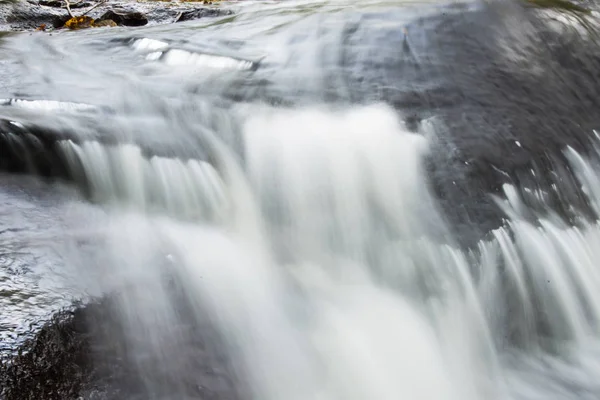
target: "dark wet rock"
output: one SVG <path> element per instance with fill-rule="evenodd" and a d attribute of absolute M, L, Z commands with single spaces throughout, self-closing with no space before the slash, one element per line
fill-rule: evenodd
<path fill-rule="evenodd" d="M 175 21 L 176 22 L 180 22 L 198 19 L 208 17 L 218 17 L 226 15 L 231 15 L 232 11 L 228 10 L 224 10 L 212 8 L 197 8 L 195 9 L 180 11 Z"/>
<path fill-rule="evenodd" d="M 60 311 L 40 329 L 36 336 L 25 341 L 15 354 L 0 361 L 0 396 L 6 400 L 25 400 L 42 399 L 55 400 L 76 398 L 83 385 L 90 379 L 90 375 L 92 363 L 87 350 L 90 346 L 90 336 L 85 327 L 85 316 L 81 309 Z"/>
<path fill-rule="evenodd" d="M 132 9 L 112 9 L 105 12 L 97 21 L 113 20 L 117 25 L 130 26 L 143 26 L 149 23 L 147 16 L 143 13 L 139 11 Z"/>
<path fill-rule="evenodd" d="M 145 338 L 129 338 L 124 334 L 126 330 L 118 317 L 120 308 L 119 295 L 115 294 L 84 305 L 79 304 L 69 309 L 58 312 L 38 330 L 35 336 L 23 342 L 16 352 L 0 360 L 0 397 L 6 400 L 49 400 L 94 399 L 103 400 L 164 398 L 230 400 L 239 399 L 231 364 L 223 353 L 216 333 L 209 322 L 191 316 L 190 322 L 168 327 L 174 338 L 162 350 L 170 357 L 165 361 L 160 354 L 131 352 L 133 342 Z M 179 311 L 186 315 L 189 313 L 184 303 Z"/>
<path fill-rule="evenodd" d="M 67 103 L 73 105 L 75 109 L 68 111 L 51 110 L 50 112 L 61 113 L 66 118 L 71 118 L 89 126 L 97 126 L 97 131 L 90 131 L 86 134 L 64 127 L 48 126 L 45 114 L 49 111 L 43 112 L 32 110 L 26 119 L 14 119 L 0 118 L 0 171 L 12 173 L 29 174 L 52 179 L 66 179 L 75 182 L 85 193 L 88 183 L 79 181 L 70 173 L 63 155 L 59 150 L 58 141 L 69 140 L 79 144 L 88 141 L 94 141 L 106 146 L 111 146 L 126 143 L 114 135 L 114 126 L 106 121 L 107 117 L 116 118 L 114 111 L 108 108 L 91 106 L 77 103 Z M 134 136 L 139 137 L 140 141 L 134 142 L 146 157 L 156 156 L 201 159 L 197 151 L 193 148 L 182 148 L 177 142 L 161 141 L 159 146 L 154 143 L 145 141 L 142 136 L 136 136 L 150 126 L 140 122 L 139 129 Z M 0 100 L 0 107 L 18 107 L 20 100 L 8 100 L 3 104 Z M 157 121 L 148 121 L 152 126 Z"/>
<path fill-rule="evenodd" d="M 408 27 L 408 37 L 395 39 L 398 45 L 403 40 L 407 46 L 393 76 L 408 78 L 413 86 L 387 92 L 388 100 L 404 113 L 429 122 L 438 133 L 430 166 L 433 187 L 448 218 L 456 228 L 458 235 L 467 242 L 477 240 L 485 233 L 501 224 L 503 216 L 491 196 L 501 194 L 503 184 L 516 184 L 520 187 L 534 188 L 540 183 L 546 187 L 571 179 L 554 173 L 557 166 L 567 164 L 562 151 L 568 145 L 584 153 L 589 150 L 594 130 L 600 126 L 597 110 L 600 106 L 600 59 L 597 42 L 587 39 L 574 29 L 559 31 L 550 26 L 546 17 L 535 10 L 525 10 L 517 3 L 495 5 L 470 12 L 462 12 L 421 19 Z M 568 221 L 574 219 L 573 209 L 585 213 L 592 211 L 584 201 L 585 196 L 578 190 L 566 201 L 551 193 L 548 203 Z M 427 59 L 421 57 L 425 49 L 434 56 Z"/>
<path fill-rule="evenodd" d="M 29 3 L 32 4 L 40 5 L 50 7 L 57 7 L 62 8 L 66 4 L 62 1 L 58 0 L 38 0 L 34 2 L 33 0 L 30 0 Z"/>
<path fill-rule="evenodd" d="M 57 28 L 62 27 L 69 18 L 66 10 L 21 2 L 17 2 L 6 15 L 5 22 L 11 29 L 18 30 L 33 30 L 43 25 Z"/>
<path fill-rule="evenodd" d="M 63 133 L 39 127 L 23 125 L 15 121 L 0 119 L 0 170 L 13 173 L 25 173 L 55 178 L 68 177 L 65 162 L 56 151 L 55 146 L 57 140 L 65 137 Z"/>
<path fill-rule="evenodd" d="M 62 0 L 35 0 L 38 2 L 34 4 L 49 7 L 65 8 L 65 2 Z M 92 5 L 92 3 L 83 1 L 79 2 L 73 2 L 73 4 L 70 4 L 70 8 L 73 9 L 89 7 L 93 6 Z M 32 0 L 29 2 L 34 1 Z"/>

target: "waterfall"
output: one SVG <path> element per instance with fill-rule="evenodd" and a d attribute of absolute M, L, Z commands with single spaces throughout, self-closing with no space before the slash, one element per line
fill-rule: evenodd
<path fill-rule="evenodd" d="M 106 230 L 111 260 L 96 284 L 105 288 L 128 282 L 120 300 L 120 313 L 139 354 L 151 354 L 152 361 L 135 360 L 142 374 L 155 362 L 176 374 L 172 353 L 163 351 L 177 343 L 178 305 L 164 271 L 175 277 L 193 310 L 191 318 L 211 318 L 235 364 L 236 373 L 257 399 L 450 399 L 509 398 L 515 378 L 510 355 L 548 354 L 556 363 L 594 341 L 600 318 L 600 274 L 597 270 L 599 227 L 595 220 L 569 227 L 549 208 L 532 220 L 517 189 L 508 185 L 498 201 L 507 214 L 506 223 L 470 249 L 460 248 L 453 239 L 428 185 L 423 163 L 430 150 L 431 132 L 409 133 L 393 109 L 375 105 L 345 109 L 318 107 L 290 110 L 261 107 L 246 115 L 242 124 L 243 156 L 212 137 L 215 166 L 203 161 L 147 157 L 134 145 L 107 146 L 94 142 L 61 142 L 59 147 L 74 176 L 88 187 L 92 198 L 110 205 L 113 217 Z M 597 174 L 594 164 L 571 149 L 565 149 L 585 193 L 594 205 Z"/>
<path fill-rule="evenodd" d="M 232 14 L 222 18 L 127 29 L 96 29 L 74 33 L 17 35 L 3 39 L 2 54 L 17 71 L 0 105 L 0 170 L 34 173 L 81 189 L 62 204 L 66 234 L 46 233 L 43 244 L 55 246 L 74 292 L 104 296 L 109 319 L 91 354 L 107 358 L 121 381 L 132 377 L 133 399 L 380 400 L 591 400 L 600 397 L 600 245 L 600 135 L 592 135 L 598 124 L 597 43 L 569 18 L 567 29 L 559 29 L 551 13 L 505 1 L 407 5 L 381 0 L 291 0 L 283 2 L 225 2 Z"/>

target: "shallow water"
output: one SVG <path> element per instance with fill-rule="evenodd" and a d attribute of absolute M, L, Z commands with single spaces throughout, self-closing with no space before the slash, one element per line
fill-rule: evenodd
<path fill-rule="evenodd" d="M 63 256 L 64 252 L 61 242 L 66 230 L 78 227 L 69 216 L 74 215 L 73 208 L 84 207 L 78 194 L 65 186 L 40 183 L 32 178 L 0 175 L 1 189 L 0 199 L 1 209 L 0 239 L 2 250 L 0 258 L 0 280 L 2 288 L 0 292 L 0 305 L 3 310 L 0 317 L 0 340 L 3 352 L 15 351 L 17 343 L 33 331 L 44 320 L 61 307 L 69 306 L 74 298 L 82 295 L 75 288 Z"/>
<path fill-rule="evenodd" d="M 231 2 L 234 16 L 132 30 L 121 28 L 13 36 L 2 41 L 3 62 L 11 73 L 0 98 L 22 97 L 53 102 L 4 102 L 0 115 L 20 127 L 34 123 L 58 134 L 49 145 L 8 132 L 13 146 L 55 153 L 63 162 L 72 185 L 2 177 L 1 273 L 2 341 L 10 346 L 27 325 L 77 297 L 115 292 L 129 352 L 122 356 L 134 366 L 144 385 L 142 397 L 166 399 L 195 398 L 185 385 L 218 386 L 207 366 L 199 367 L 182 326 L 207 320 L 219 333 L 221 347 L 234 366 L 231 374 L 241 398 L 273 399 L 592 399 L 600 395 L 597 379 L 600 309 L 598 262 L 599 149 L 594 133 L 598 82 L 593 72 L 598 60 L 583 50 L 589 43 L 585 35 L 567 36 L 580 41 L 567 58 L 561 45 L 541 49 L 539 31 L 556 40 L 554 22 L 526 14 L 509 3 L 448 5 L 371 1 Z M 233 398 L 232 394 L 213 389 L 217 398 Z"/>

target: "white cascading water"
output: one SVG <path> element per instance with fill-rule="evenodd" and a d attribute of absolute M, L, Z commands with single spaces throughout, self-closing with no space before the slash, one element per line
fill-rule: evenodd
<path fill-rule="evenodd" d="M 122 299 L 122 316 L 136 345 L 151 349 L 166 364 L 173 362 L 165 349 L 177 339 L 168 331 L 177 317 L 164 280 L 164 268 L 169 267 L 184 284 L 185 293 L 200 314 L 209 310 L 255 400 L 471 399 L 570 398 L 558 385 L 542 380 L 555 373 L 570 377 L 592 393 L 599 366 L 582 354 L 595 343 L 600 315 L 600 273 L 598 269 L 600 229 L 597 221 L 567 228 L 549 210 L 534 223 L 520 216 L 525 205 L 510 185 L 505 188 L 506 200 L 499 201 L 511 219 L 470 252 L 455 246 L 430 194 L 422 164 L 434 132 L 417 135 L 406 132 L 394 111 L 381 105 L 338 110 L 319 108 L 290 110 L 259 108 L 243 114 L 244 157 L 239 158 L 214 138 L 204 138 L 215 152 L 216 168 L 204 162 L 145 157 L 132 145 L 105 147 L 99 144 L 63 142 L 61 148 L 77 176 L 87 182 L 94 197 L 112 200 L 113 220 L 106 230 L 112 261 L 97 277 L 96 284 L 104 290 L 127 282 Z M 567 149 L 570 160 L 593 204 L 597 204 L 598 174 L 591 163 Z M 586 362 L 586 369 L 569 369 Z M 528 374 L 519 372 L 527 365 Z"/>
<path fill-rule="evenodd" d="M 118 355 L 138 370 L 151 400 L 183 400 L 189 398 L 183 375 L 193 370 L 182 355 L 195 354 L 181 325 L 214 325 L 244 400 L 596 400 L 600 397 L 600 222 L 581 213 L 576 224 L 565 222 L 545 200 L 552 191 L 574 198 L 567 187 L 506 187 L 496 202 L 506 215 L 505 223 L 467 250 L 456 242 L 430 190 L 423 162 L 437 142 L 454 140 L 423 119 L 419 133 L 409 133 L 397 111 L 385 105 L 356 106 L 383 99 L 410 113 L 413 100 L 424 100 L 416 119 L 438 112 L 436 104 L 451 104 L 449 124 L 471 103 L 478 106 L 465 115 L 464 124 L 484 105 L 482 122 L 492 113 L 479 97 L 462 103 L 464 84 L 478 88 L 481 79 L 500 80 L 490 96 L 525 95 L 504 82 L 496 63 L 514 62 L 514 76 L 520 79 L 557 66 L 521 47 L 529 28 L 502 7 L 493 10 L 494 17 L 506 13 L 510 34 L 491 26 L 493 40 L 511 42 L 479 54 L 475 28 L 472 38 L 435 17 L 431 22 L 423 15 L 465 14 L 468 30 L 474 17 L 461 7 L 423 9 L 384 0 L 223 1 L 218 7 L 232 8 L 234 14 L 187 23 L 134 29 L 96 29 L 74 33 L 18 35 L 2 41 L 3 57 L 16 65 L 14 93 L 45 101 L 0 100 L 4 117 L 18 129 L 33 126 L 51 143 L 38 146 L 36 136 L 5 133 L 17 152 L 55 150 L 63 157 L 73 177 L 99 207 L 74 208 L 72 221 L 87 212 L 76 232 L 65 238 L 76 293 L 87 291 L 114 299 L 126 336 L 126 350 Z M 566 147 L 565 154 L 595 214 L 600 216 L 600 140 L 597 153 L 587 158 Z M 489 54 L 499 57 L 481 65 L 482 73 L 470 79 L 470 67 Z M 504 126 L 493 126 L 484 138 L 505 134 Z M 545 103 L 533 104 L 542 92 L 522 100 L 542 110 Z M 66 136 L 52 149 L 55 132 Z M 513 111 L 503 110 L 509 126 Z M 531 56 L 531 68 L 519 59 Z M 426 104 L 430 96 L 441 103 Z"/>
<path fill-rule="evenodd" d="M 202 161 L 172 159 L 154 156 L 149 159 L 142 155 L 141 149 L 134 145 L 104 146 L 100 143 L 91 141 L 78 145 L 69 140 L 57 143 L 61 152 L 65 157 L 70 168 L 78 178 L 91 185 L 90 190 L 95 200 L 109 202 L 123 200 L 130 206 L 139 210 L 151 211 L 155 208 L 168 211 L 186 218 L 209 218 L 217 216 L 219 205 L 225 201 L 217 173 L 211 165 Z M 79 165 L 83 166 L 83 171 L 79 170 Z M 93 160 L 92 164 L 87 160 Z"/>

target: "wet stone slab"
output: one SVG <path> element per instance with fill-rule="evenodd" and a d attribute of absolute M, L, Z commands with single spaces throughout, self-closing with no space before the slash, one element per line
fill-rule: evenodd
<path fill-rule="evenodd" d="M 61 201 L 72 198 L 73 193 L 63 187 L 37 182 L 29 178 L 0 175 L 0 310 L 0 353 L 14 351 L 17 344 L 38 328 L 43 320 L 59 309 L 69 304 L 77 295 L 65 288 L 69 286 L 64 267 L 64 262 L 59 252 L 59 242 L 55 239 L 64 224 Z"/>

